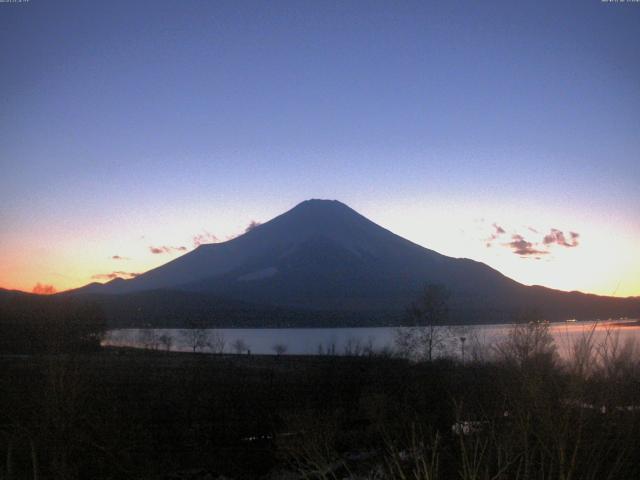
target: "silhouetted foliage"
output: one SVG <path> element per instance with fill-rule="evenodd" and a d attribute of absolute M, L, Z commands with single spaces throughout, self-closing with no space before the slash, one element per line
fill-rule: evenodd
<path fill-rule="evenodd" d="M 599 361 L 587 378 L 557 364 L 543 370 L 525 367 L 510 359 L 481 363 L 438 360 L 416 363 L 384 356 L 281 356 L 277 362 L 261 356 L 209 355 L 146 350 L 106 349 L 99 353 L 0 358 L 0 471 L 7 472 L 10 463 L 15 478 L 31 478 L 34 464 L 42 478 L 64 479 L 193 478 L 262 478 L 280 478 L 276 472 L 294 471 L 302 478 L 391 478 L 447 479 L 604 478 L 619 479 L 636 478 L 640 471 L 640 411 L 626 408 L 635 402 L 640 373 L 636 357 L 610 357 L 610 364 Z M 595 348 L 589 358 L 600 359 Z"/>
<path fill-rule="evenodd" d="M 58 353 L 63 352 L 72 353 L 94 351 L 98 349 L 106 331 L 107 326 L 102 310 L 97 304 L 80 299 L 32 296 L 18 296 L 8 299 L 4 298 L 0 302 L 0 351 L 19 353 Z"/>
<path fill-rule="evenodd" d="M 14 352 L 40 354 L 0 355 L 0 478 L 94 479 L 243 478 L 330 478 L 499 479 L 628 479 L 640 476 L 640 408 L 637 393 L 640 382 L 640 365 L 637 346 L 617 341 L 614 332 L 598 345 L 588 335 L 575 345 L 575 357 L 570 363 L 558 361 L 544 322 L 518 323 L 505 341 L 485 357 L 470 354 L 467 363 L 441 358 L 417 362 L 369 351 L 367 344 L 351 342 L 342 357 L 328 344 L 321 351 L 334 354 L 312 357 L 237 355 L 168 352 L 157 330 L 148 350 L 97 348 L 100 336 L 100 314 L 92 305 L 48 299 L 24 306 L 0 304 L 2 332 L 18 335 L 6 326 L 27 324 L 32 329 L 21 331 Z M 231 349 L 243 353 L 249 348 L 240 340 Z"/>

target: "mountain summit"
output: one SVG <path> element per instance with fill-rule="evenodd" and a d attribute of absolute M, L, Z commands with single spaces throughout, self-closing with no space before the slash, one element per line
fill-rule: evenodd
<path fill-rule="evenodd" d="M 306 200 L 285 213 L 231 240 L 221 243 L 203 245 L 184 255 L 132 279 L 101 285 L 91 284 L 75 293 L 130 294 L 160 290 L 176 292 L 197 294 L 199 299 L 212 297 L 278 308 L 329 312 L 369 314 L 382 318 L 387 314 L 397 319 L 427 283 L 443 283 L 451 292 L 454 321 L 508 321 L 518 309 L 533 307 L 543 310 L 548 318 L 565 318 L 583 315 L 599 316 L 605 311 L 607 316 L 626 311 L 627 304 L 619 300 L 521 285 L 484 264 L 467 259 L 451 258 L 413 243 L 374 223 L 338 200 Z"/>

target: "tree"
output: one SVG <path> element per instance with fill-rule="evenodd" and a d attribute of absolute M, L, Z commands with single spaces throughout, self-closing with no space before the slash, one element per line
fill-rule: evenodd
<path fill-rule="evenodd" d="M 344 356 L 360 356 L 363 352 L 363 348 L 359 339 L 355 338 L 349 338 L 346 342 L 344 348 Z"/>
<path fill-rule="evenodd" d="M 443 285 L 428 284 L 417 301 L 410 306 L 408 314 L 411 327 L 399 329 L 396 333 L 396 345 L 402 354 L 408 357 L 424 358 L 431 362 L 435 351 L 443 347 L 448 332 L 442 327 L 447 323 L 449 311 L 448 306 L 449 292 Z"/>
<path fill-rule="evenodd" d="M 207 330 L 203 328 L 189 328 L 181 331 L 181 335 L 184 341 L 189 348 L 191 348 L 192 352 L 195 353 L 200 350 L 201 350 L 210 345 L 209 342 L 209 338 Z"/>
<path fill-rule="evenodd" d="M 510 330 L 505 340 L 495 347 L 497 351 L 503 360 L 521 367 L 537 365 L 553 366 L 557 359 L 557 350 L 554 339 L 549 330 L 549 324 L 539 319 L 539 315 L 534 312 L 526 312 L 517 318 L 516 322 Z"/>
<path fill-rule="evenodd" d="M 173 343 L 173 338 L 170 334 L 164 333 L 158 338 L 159 342 L 163 345 L 166 350 L 166 351 L 170 351 Z"/>
<path fill-rule="evenodd" d="M 287 352 L 287 345 L 278 343 L 278 344 L 273 345 L 272 350 L 277 354 L 275 355 L 280 356 Z"/>
<path fill-rule="evenodd" d="M 209 331 L 209 347 L 213 353 L 220 354 L 224 353 L 224 351 L 226 344 L 226 340 L 222 332 L 216 331 Z"/>
<path fill-rule="evenodd" d="M 154 329 L 145 328 L 139 330 L 138 334 L 137 339 L 139 343 L 143 348 L 148 349 L 157 350 L 161 342 L 159 337 Z"/>
<path fill-rule="evenodd" d="M 243 339 L 239 338 L 233 342 L 232 347 L 236 354 L 240 354 L 247 350 L 248 346 Z"/>

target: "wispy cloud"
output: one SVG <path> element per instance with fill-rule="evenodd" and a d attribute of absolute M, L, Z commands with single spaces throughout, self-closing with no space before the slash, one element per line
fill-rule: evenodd
<path fill-rule="evenodd" d="M 188 247 L 183 246 L 173 247 L 175 246 L 150 246 L 149 249 L 152 254 L 169 254 L 179 252 L 186 252 Z"/>
<path fill-rule="evenodd" d="M 95 274 L 90 278 L 97 280 L 111 280 L 117 278 L 121 278 L 128 279 L 133 278 L 141 274 L 137 273 L 127 272 L 121 271 L 116 271 L 109 273 Z"/>
<path fill-rule="evenodd" d="M 571 240 L 568 240 L 563 231 L 556 229 L 552 228 L 550 232 L 544 236 L 543 241 L 544 245 L 550 245 L 555 244 L 569 248 L 572 248 L 578 246 L 579 242 L 578 243 L 579 234 L 575 232 L 570 231 L 568 235 Z"/>
<path fill-rule="evenodd" d="M 219 242 L 219 239 L 213 234 L 205 230 L 203 233 L 197 234 L 193 236 L 193 242 L 194 248 L 204 244 L 208 244 L 215 243 Z"/>
<path fill-rule="evenodd" d="M 52 285 L 46 284 L 42 284 L 39 282 L 32 288 L 32 293 L 44 295 L 50 295 L 56 293 L 56 288 Z"/>
<path fill-rule="evenodd" d="M 494 230 L 489 237 L 485 240 L 486 244 L 487 247 L 491 247 L 494 241 L 498 239 L 498 238 L 506 233 L 506 232 L 501 226 L 496 223 L 493 223 L 492 226 Z"/>
<path fill-rule="evenodd" d="M 510 248 L 512 249 L 514 253 L 523 257 L 532 256 L 537 256 L 549 254 L 549 251 L 545 250 L 539 250 L 534 243 L 526 240 L 522 235 L 514 234 L 512 237 L 512 241 L 506 244 Z"/>

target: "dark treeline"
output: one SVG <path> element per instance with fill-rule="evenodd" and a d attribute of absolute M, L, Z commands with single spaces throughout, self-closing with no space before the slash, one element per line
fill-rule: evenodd
<path fill-rule="evenodd" d="M 101 340 L 107 328 L 106 318 L 101 307 L 96 303 L 86 299 L 57 297 L 22 294 L 17 293 L 6 293 L 0 297 L 0 353 L 14 353 L 18 354 L 80 352 L 95 351 L 99 349 Z"/>
<path fill-rule="evenodd" d="M 249 303 L 203 293 L 156 290 L 136 293 L 116 295 L 87 294 L 78 296 L 100 304 L 111 328 L 132 328 L 150 326 L 157 328 L 183 328 L 194 322 L 214 328 L 357 327 L 384 326 L 397 326 L 407 321 L 406 306 L 385 310 L 364 309 L 316 310 L 283 306 Z M 640 313 L 640 299 L 634 298 L 625 299 L 601 297 L 579 293 L 556 292 L 542 287 L 532 287 L 528 297 L 509 305 L 493 305 L 484 298 L 461 299 L 452 295 L 448 322 L 455 324 L 509 323 L 523 309 L 535 309 L 548 321 L 561 321 L 571 318 L 594 320 L 598 318 L 637 317 Z"/>
<path fill-rule="evenodd" d="M 395 326 L 413 322 L 406 312 L 406 307 L 386 310 L 332 310 L 328 309 L 316 310 L 305 308 L 250 303 L 203 293 L 168 290 L 156 290 L 127 294 L 114 295 L 90 293 L 76 294 L 72 292 L 59 294 L 49 297 L 0 290 L 0 323 L 9 314 L 13 319 L 21 316 L 21 308 L 29 315 L 46 304 L 52 306 L 56 302 L 66 305 L 93 305 L 100 310 L 108 328 L 188 328 L 194 324 L 212 328 L 285 328 L 290 327 L 307 328 Z M 460 298 L 452 295 L 447 322 L 451 324 L 469 324 L 510 323 L 523 309 L 536 310 L 544 318 L 550 321 L 558 321 L 574 318 L 581 320 L 591 320 L 624 317 L 637 318 L 640 314 L 640 298 L 630 298 L 625 299 L 602 297 L 575 292 L 569 293 L 557 292 L 541 287 L 532 287 L 528 297 L 509 305 L 494 306 L 482 298 Z"/>

